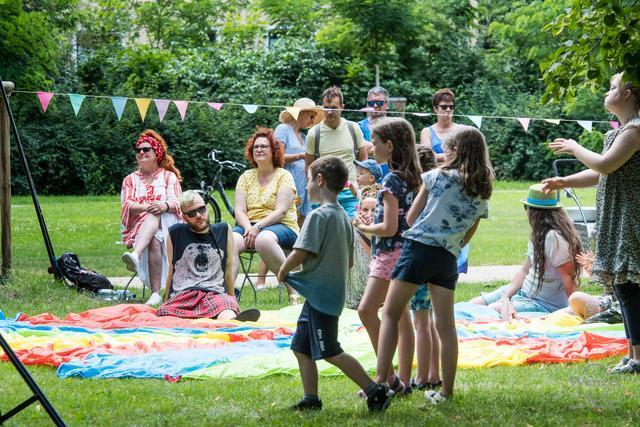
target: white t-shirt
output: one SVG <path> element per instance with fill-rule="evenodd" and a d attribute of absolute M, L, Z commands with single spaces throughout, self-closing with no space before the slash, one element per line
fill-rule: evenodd
<path fill-rule="evenodd" d="M 568 299 L 564 286 L 557 268 L 571 260 L 568 242 L 555 230 L 550 230 L 545 237 L 545 270 L 542 285 L 540 290 L 536 295 L 536 288 L 537 284 L 534 258 L 533 243 L 529 239 L 527 253 L 532 265 L 525 279 L 521 289 L 521 293 L 528 298 L 534 299 L 550 309 L 551 312 L 568 306 Z"/>

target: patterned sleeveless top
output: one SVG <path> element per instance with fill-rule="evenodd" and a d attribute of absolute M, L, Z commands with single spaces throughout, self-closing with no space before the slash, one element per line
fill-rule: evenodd
<path fill-rule="evenodd" d="M 601 175 L 599 181 L 596 197 L 596 207 L 597 211 L 595 237 L 596 242 L 595 259 L 592 269 L 592 278 L 606 286 L 621 285 L 631 282 L 640 284 L 640 190 L 640 151 L 636 151 L 624 165 L 608 175 Z M 625 130 L 633 126 L 640 126 L 640 117 L 634 117 L 624 125 L 615 130 L 609 131 L 605 136 L 604 141 L 603 154 L 609 150 L 618 135 Z"/>

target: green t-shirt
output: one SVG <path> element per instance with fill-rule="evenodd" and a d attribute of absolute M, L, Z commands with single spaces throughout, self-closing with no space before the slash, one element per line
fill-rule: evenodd
<path fill-rule="evenodd" d="M 354 236 L 353 228 L 345 212 L 339 205 L 325 204 L 309 213 L 305 220 L 300 233 L 293 248 L 307 251 L 308 255 L 302 265 L 302 271 L 290 273 L 286 280 L 293 288 L 303 295 L 313 308 L 328 315 L 339 316 L 345 304 L 350 258 L 353 254 Z"/>

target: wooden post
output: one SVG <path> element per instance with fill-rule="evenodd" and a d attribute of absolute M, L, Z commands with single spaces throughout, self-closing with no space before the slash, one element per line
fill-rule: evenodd
<path fill-rule="evenodd" d="M 4 276 L 9 274 L 12 262 L 11 243 L 11 180 L 10 157 L 10 124 L 7 105 L 6 107 L 2 98 L 0 96 L 0 215 L 2 263 L 0 275 Z M 15 88 L 14 82 L 3 82 L 4 89 L 8 96 Z"/>

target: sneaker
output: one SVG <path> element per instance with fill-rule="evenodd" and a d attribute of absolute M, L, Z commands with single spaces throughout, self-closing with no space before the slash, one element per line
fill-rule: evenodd
<path fill-rule="evenodd" d="M 135 273 L 137 273 L 138 266 L 139 262 L 139 258 L 136 252 L 132 252 L 125 252 L 122 256 L 122 260 L 125 264 L 128 271 Z"/>
<path fill-rule="evenodd" d="M 607 372 L 614 374 L 640 374 L 640 363 L 632 359 L 628 360 L 628 364 L 623 365 L 620 364 L 611 369 Z"/>
<path fill-rule="evenodd" d="M 415 378 L 411 380 L 411 387 L 412 389 L 423 390 L 427 388 L 430 384 L 431 383 L 417 383 L 415 379 Z"/>
<path fill-rule="evenodd" d="M 322 409 L 322 401 L 319 399 L 315 400 L 303 399 L 296 404 L 290 407 L 290 410 L 297 411 L 314 411 Z"/>
<path fill-rule="evenodd" d="M 425 398 L 427 402 L 432 404 L 435 405 L 441 404 L 448 401 L 448 398 L 443 395 L 439 392 L 434 390 L 429 390 L 425 392 Z"/>
<path fill-rule="evenodd" d="M 384 383 L 380 384 L 377 384 L 374 390 L 367 397 L 367 405 L 370 412 L 382 412 L 387 409 L 390 403 L 393 396 L 394 396 L 394 392 L 390 390 L 388 385 Z"/>
<path fill-rule="evenodd" d="M 615 324 L 623 322 L 621 314 L 614 303 L 610 308 L 594 315 L 584 320 L 584 324 L 596 323 L 600 323 Z"/>
<path fill-rule="evenodd" d="M 599 306 L 603 312 L 604 311 L 607 310 L 612 307 L 612 304 L 614 304 L 614 300 L 612 295 L 604 295 L 601 299 Z"/>
<path fill-rule="evenodd" d="M 145 304 L 148 305 L 152 306 L 156 306 L 160 305 L 163 301 L 162 302 L 162 297 L 158 294 L 160 293 L 153 292 L 155 293 L 152 293 L 149 299 Z"/>
<path fill-rule="evenodd" d="M 241 312 L 233 319 L 241 322 L 245 322 L 249 321 L 253 322 L 257 321 L 260 317 L 261 313 L 258 309 L 252 308 L 253 309 L 248 309 Z"/>

